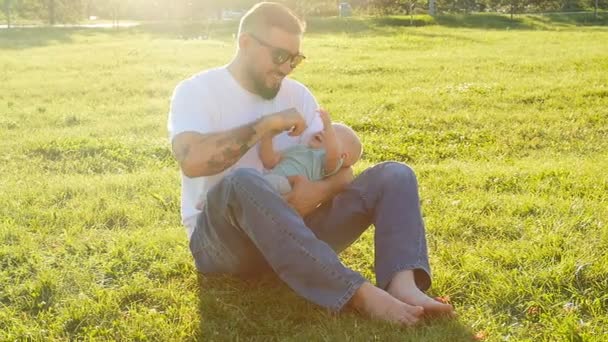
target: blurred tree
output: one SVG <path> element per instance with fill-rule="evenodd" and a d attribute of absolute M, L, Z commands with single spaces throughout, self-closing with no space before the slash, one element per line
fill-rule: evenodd
<path fill-rule="evenodd" d="M 83 0 L 13 0 L 13 12 L 17 12 L 20 17 L 29 19 L 46 21 L 49 25 L 53 25 L 57 23 L 72 23 L 81 20 L 84 16 L 84 11 Z"/>
<path fill-rule="evenodd" d="M 403 14 L 412 15 L 416 8 L 426 8 L 428 5 L 428 0 L 367 0 L 363 2 L 353 2 L 355 7 L 359 7 L 364 8 L 369 12 L 377 14 L 385 15 L 392 14 Z"/>
<path fill-rule="evenodd" d="M 339 1 L 327 0 L 285 0 L 281 1 L 295 12 L 301 17 L 304 18 L 309 15 L 323 15 L 321 14 L 330 15 L 337 15 Z"/>
<path fill-rule="evenodd" d="M 51 26 L 55 24 L 55 18 L 56 20 L 55 13 L 55 0 L 48 0 L 48 17 L 49 23 Z"/>
<path fill-rule="evenodd" d="M 111 20 L 118 26 L 120 19 L 149 20 L 196 21 L 205 22 L 216 19 L 221 19 L 223 11 L 246 11 L 260 0 L 0 0 L 0 10 L 8 25 L 14 26 L 15 21 L 20 19 L 41 20 L 50 24 L 76 22 L 83 18 L 94 16 Z M 338 6 L 342 1 L 350 3 L 355 12 L 386 15 L 391 14 L 407 14 L 412 15 L 421 11 L 431 10 L 431 1 L 435 6 L 436 12 L 468 13 L 475 12 L 498 12 L 511 14 L 559 11 L 575 11 L 584 10 L 597 11 L 608 6 L 608 0 L 273 0 L 284 3 L 302 17 L 313 16 L 337 16 Z"/>
<path fill-rule="evenodd" d="M 0 1 L 0 8 L 3 12 L 6 18 L 7 26 L 7 28 L 11 29 L 11 20 L 12 0 L 4 0 Z"/>

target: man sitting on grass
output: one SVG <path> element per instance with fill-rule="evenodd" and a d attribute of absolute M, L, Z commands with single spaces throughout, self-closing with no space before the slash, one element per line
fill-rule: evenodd
<path fill-rule="evenodd" d="M 285 77 L 305 58 L 299 51 L 304 26 L 288 8 L 276 3 L 259 3 L 241 19 L 236 56 L 228 65 L 204 71 L 180 83 L 173 94 L 168 124 L 173 153 L 182 171 L 182 217 L 189 233 L 191 251 L 198 271 L 205 273 L 220 273 L 246 276 L 272 270 L 299 295 L 321 306 L 338 311 L 348 305 L 376 319 L 408 325 L 416 324 L 423 315 L 453 314 L 452 306 L 435 301 L 424 293 L 431 283 L 425 232 L 420 210 L 417 182 L 413 171 L 403 163 L 387 162 L 372 166 L 354 180 L 351 168 L 342 168 L 332 175 L 316 182 L 301 176 L 290 177 L 291 191 L 283 198 L 262 175 L 264 168 L 258 152 L 258 142 L 272 132 L 284 132 L 273 137 L 273 146 L 278 152 L 307 141 L 323 128 L 316 114 L 319 105 L 306 86 Z M 371 224 L 375 225 L 375 269 L 377 286 L 372 285 L 358 273 L 344 266 L 336 255 L 355 241 Z M 195 208 L 200 195 L 205 198 L 202 210 Z"/>

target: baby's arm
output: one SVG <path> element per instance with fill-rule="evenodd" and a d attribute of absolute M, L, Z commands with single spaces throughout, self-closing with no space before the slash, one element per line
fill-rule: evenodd
<path fill-rule="evenodd" d="M 278 164 L 281 159 L 281 154 L 275 151 L 273 147 L 272 138 L 273 140 L 274 135 L 269 133 L 263 136 L 260 141 L 259 155 L 264 167 L 267 169 L 272 169 Z"/>
<path fill-rule="evenodd" d="M 338 143 L 338 139 L 334 129 L 332 125 L 331 119 L 328 112 L 322 109 L 318 109 L 324 126 L 323 131 L 323 136 L 325 143 L 326 156 L 325 157 L 324 174 L 328 175 L 336 171 L 339 164 L 341 151 Z"/>

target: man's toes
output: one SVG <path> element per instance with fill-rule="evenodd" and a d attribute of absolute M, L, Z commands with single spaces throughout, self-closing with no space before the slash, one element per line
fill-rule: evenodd
<path fill-rule="evenodd" d="M 431 316 L 444 315 L 449 316 L 453 315 L 454 311 L 453 307 L 449 304 L 442 304 L 438 302 L 433 301 L 429 301 L 428 305 L 425 312 L 426 314 Z"/>
<path fill-rule="evenodd" d="M 412 314 L 416 317 L 421 317 L 424 313 L 424 308 L 420 306 L 414 306 L 412 312 Z"/>
<path fill-rule="evenodd" d="M 449 304 L 440 304 L 436 307 L 441 311 L 446 313 L 453 312 L 453 306 Z"/>
<path fill-rule="evenodd" d="M 433 299 L 438 302 L 444 304 L 450 304 L 450 297 L 448 296 L 436 296 L 438 297 L 434 297 Z"/>
<path fill-rule="evenodd" d="M 403 323 L 409 326 L 412 326 L 418 323 L 420 319 L 420 318 L 409 313 L 404 313 L 404 314 L 401 320 L 401 323 Z"/>

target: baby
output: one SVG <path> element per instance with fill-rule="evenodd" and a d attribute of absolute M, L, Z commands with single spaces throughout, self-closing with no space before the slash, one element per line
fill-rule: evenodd
<path fill-rule="evenodd" d="M 356 133 L 348 126 L 337 123 L 332 124 L 329 114 L 323 110 L 318 110 L 323 123 L 323 130 L 310 138 L 306 145 L 297 145 L 280 152 L 274 150 L 272 142 L 273 134 L 265 135 L 261 140 L 259 152 L 261 161 L 266 169 L 271 170 L 263 176 L 279 194 L 284 194 L 291 191 L 291 186 L 287 177 L 298 175 L 303 175 L 311 181 L 317 181 L 334 174 L 344 167 L 350 167 L 360 159 L 362 152 L 362 145 Z"/>
<path fill-rule="evenodd" d="M 291 191 L 291 186 L 287 176 L 302 175 L 313 181 L 317 181 L 334 174 L 344 167 L 350 167 L 360 159 L 362 152 L 362 145 L 356 133 L 348 126 L 338 123 L 332 123 L 328 113 L 323 110 L 318 110 L 323 123 L 323 130 L 311 136 L 306 145 L 296 145 L 281 152 L 276 152 L 273 147 L 273 134 L 269 134 L 261 138 L 259 152 L 260 158 L 265 168 L 270 170 L 263 176 L 277 193 L 284 194 Z M 197 209 L 202 210 L 205 198 L 201 197 L 196 205 Z"/>

